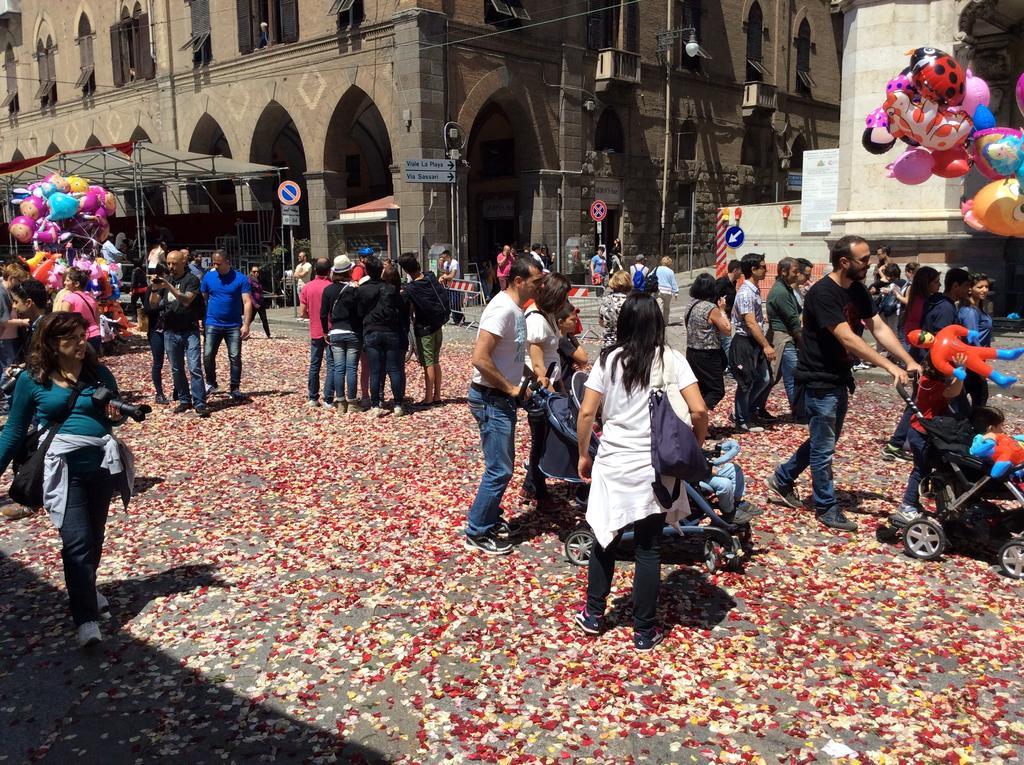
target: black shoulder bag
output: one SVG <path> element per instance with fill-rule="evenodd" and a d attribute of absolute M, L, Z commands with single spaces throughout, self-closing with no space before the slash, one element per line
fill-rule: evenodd
<path fill-rule="evenodd" d="M 25 459 L 14 466 L 15 475 L 8 493 L 10 498 L 21 505 L 35 509 L 43 506 L 43 484 L 45 456 L 60 427 L 70 417 L 81 391 L 82 384 L 80 380 L 74 387 L 62 417 L 49 424 L 45 431 L 37 431 L 27 436 L 24 451 Z M 45 439 L 39 442 L 43 432 L 47 432 Z M 34 449 L 31 441 L 35 442 Z"/>

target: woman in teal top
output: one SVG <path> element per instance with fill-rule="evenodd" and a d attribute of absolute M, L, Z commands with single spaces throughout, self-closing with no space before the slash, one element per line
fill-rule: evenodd
<path fill-rule="evenodd" d="M 32 338 L 24 371 L 17 380 L 9 417 L 0 437 L 0 472 L 6 470 L 23 442 L 33 418 L 37 418 L 41 429 L 65 417 L 74 387 L 79 386 L 79 394 L 71 412 L 60 426 L 49 454 L 53 454 L 58 441 L 87 440 L 93 443 L 66 452 L 66 499 L 61 517 L 51 516 L 63 539 L 62 558 L 71 611 L 82 647 L 101 640 L 98 623 L 100 610 L 105 610 L 106 600 L 96 589 L 96 574 L 101 555 L 109 505 L 117 484 L 108 467 L 102 440 L 110 436 L 112 424 L 121 420 L 120 414 L 94 401 L 92 395 L 101 384 L 117 396 L 116 381 L 105 366 L 99 365 L 86 337 L 87 323 L 78 313 L 58 312 L 42 317 Z"/>

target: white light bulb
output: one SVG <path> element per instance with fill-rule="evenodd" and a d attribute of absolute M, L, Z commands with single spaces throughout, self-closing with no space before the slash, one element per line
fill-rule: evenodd
<path fill-rule="evenodd" d="M 692 58 L 698 56 L 700 48 L 699 44 L 695 41 L 691 41 L 686 44 L 684 49 L 687 55 Z"/>

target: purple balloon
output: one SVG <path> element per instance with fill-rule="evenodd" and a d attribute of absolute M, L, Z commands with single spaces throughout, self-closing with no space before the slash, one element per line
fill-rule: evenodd
<path fill-rule="evenodd" d="M 906 150 L 896 161 L 887 166 L 889 176 L 904 184 L 911 185 L 916 185 L 924 182 L 930 178 L 934 169 L 934 158 L 928 150 L 920 147 Z"/>
<path fill-rule="evenodd" d="M 1024 73 L 1022 73 L 1018 79 L 1015 90 L 1016 100 L 1018 107 L 1022 114 L 1024 114 Z"/>

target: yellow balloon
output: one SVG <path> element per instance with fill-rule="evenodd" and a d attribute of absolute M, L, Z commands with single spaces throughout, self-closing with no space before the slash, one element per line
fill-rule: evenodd
<path fill-rule="evenodd" d="M 45 258 L 47 254 L 45 251 L 39 251 L 30 259 L 25 262 L 30 272 L 36 268 Z"/>
<path fill-rule="evenodd" d="M 984 228 L 998 235 L 1014 237 L 1024 237 L 1024 199 L 1021 195 L 1020 185 L 1017 180 L 1010 179 L 990 183 L 984 187 L 974 196 L 972 212 L 976 220 L 983 224 Z"/>
<path fill-rule="evenodd" d="M 68 176 L 66 179 L 68 185 L 71 193 L 84 193 L 88 191 L 89 183 L 86 179 L 76 176 Z"/>

